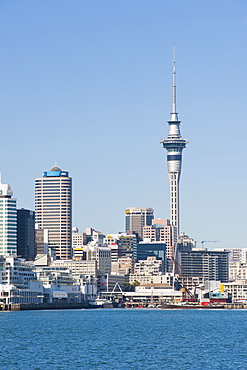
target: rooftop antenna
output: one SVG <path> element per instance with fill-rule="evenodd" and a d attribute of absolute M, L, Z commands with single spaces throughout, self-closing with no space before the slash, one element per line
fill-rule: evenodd
<path fill-rule="evenodd" d="M 174 45 L 173 50 L 173 69 L 172 73 L 173 77 L 172 86 L 172 113 L 174 119 L 174 114 L 177 121 L 176 103 L 176 49 Z"/>

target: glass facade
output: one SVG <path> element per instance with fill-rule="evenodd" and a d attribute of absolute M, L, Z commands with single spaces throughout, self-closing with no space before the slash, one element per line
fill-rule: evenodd
<path fill-rule="evenodd" d="M 136 249 L 134 252 L 137 261 L 142 260 L 146 260 L 148 256 L 149 257 L 156 257 L 157 260 L 161 260 L 163 261 L 163 265 L 165 268 L 166 264 L 166 245 L 167 244 L 163 243 L 152 242 L 148 243 L 141 242 L 137 244 Z"/>

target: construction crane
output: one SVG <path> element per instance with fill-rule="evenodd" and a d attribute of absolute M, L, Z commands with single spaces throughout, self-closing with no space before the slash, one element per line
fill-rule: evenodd
<path fill-rule="evenodd" d="M 215 241 L 217 240 L 209 241 L 203 240 L 202 239 L 201 244 L 203 248 L 204 246 L 205 241 L 207 243 L 212 243 L 210 242 L 214 243 L 220 242 L 222 241 Z"/>

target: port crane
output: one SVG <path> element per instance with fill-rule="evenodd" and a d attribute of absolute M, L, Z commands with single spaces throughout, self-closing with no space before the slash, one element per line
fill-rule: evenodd
<path fill-rule="evenodd" d="M 195 295 L 196 293 L 196 289 L 197 285 L 195 283 L 194 286 L 194 293 L 193 293 L 189 290 L 185 284 L 184 282 L 183 285 L 181 289 L 182 293 L 182 297 L 183 301 L 188 300 L 186 299 L 191 299 L 192 301 L 196 301 Z M 174 257 L 172 257 L 172 262 L 173 260 L 174 268 L 176 266 L 178 273 L 178 275 L 182 278 L 182 272 L 185 276 L 189 277 L 187 271 L 185 271 Z M 175 272 L 175 269 L 174 270 Z"/>

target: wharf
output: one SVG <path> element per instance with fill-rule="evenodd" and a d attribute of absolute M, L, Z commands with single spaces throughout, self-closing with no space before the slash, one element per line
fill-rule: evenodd
<path fill-rule="evenodd" d="M 225 304 L 213 305 L 209 306 L 199 305 L 162 305 L 161 308 L 164 309 L 204 309 L 202 310 L 209 309 L 232 309 L 247 309 L 247 305 L 242 304 L 228 303 L 223 303 Z"/>
<path fill-rule="evenodd" d="M 57 303 L 30 304 L 5 304 L 0 306 L 0 311 L 12 311 L 35 310 L 47 310 L 70 309 L 86 309 L 109 308 L 124 308 L 129 309 L 138 308 L 142 309 L 143 308 L 151 308 L 171 310 L 177 310 L 196 309 L 207 310 L 214 309 L 212 310 L 219 309 L 247 309 L 247 305 L 242 304 L 230 303 L 219 305 L 205 306 L 197 304 L 198 305 L 193 305 L 165 304 L 149 306 L 140 304 L 124 305 L 124 304 L 113 305 L 109 305 L 102 307 L 94 305 L 90 305 L 89 302 L 77 303 L 55 302 Z"/>
<path fill-rule="evenodd" d="M 1 311 L 13 311 L 32 310 L 44 310 L 71 309 L 86 309 L 90 308 L 90 306 L 88 302 L 77 303 L 57 302 L 55 303 L 51 303 L 31 304 L 7 304 L 1 305 L 0 310 Z"/>

